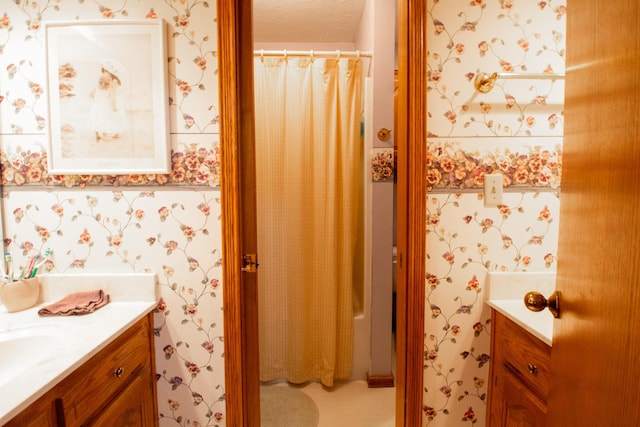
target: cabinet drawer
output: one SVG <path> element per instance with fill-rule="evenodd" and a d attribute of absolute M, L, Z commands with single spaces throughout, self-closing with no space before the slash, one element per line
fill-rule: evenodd
<path fill-rule="evenodd" d="M 494 346 L 493 352 L 495 367 L 504 366 L 508 368 L 545 402 L 548 396 L 551 378 L 550 366 L 551 348 L 543 342 L 500 313 L 494 311 Z"/>
<path fill-rule="evenodd" d="M 63 382 L 61 388 L 63 392 L 58 401 L 57 406 L 62 410 L 66 426 L 75 426 L 80 425 L 106 405 L 143 371 L 151 369 L 151 353 L 149 341 L 149 322 L 147 316 L 102 350 Z"/>

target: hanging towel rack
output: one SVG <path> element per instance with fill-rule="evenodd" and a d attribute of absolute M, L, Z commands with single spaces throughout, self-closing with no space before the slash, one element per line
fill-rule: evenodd
<path fill-rule="evenodd" d="M 475 89 L 482 93 L 488 93 L 493 89 L 496 79 L 500 78 L 503 79 L 543 79 L 550 80 L 565 79 L 565 73 L 525 73 L 527 74 L 519 73 L 499 73 L 495 72 L 490 75 L 484 72 L 478 74 L 475 79 L 474 84 Z"/>

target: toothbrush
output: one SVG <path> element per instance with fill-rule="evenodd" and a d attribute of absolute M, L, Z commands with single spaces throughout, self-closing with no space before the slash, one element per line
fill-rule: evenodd
<path fill-rule="evenodd" d="M 48 260 L 49 260 L 49 256 L 51 255 L 52 251 L 50 248 L 47 248 L 44 253 L 44 259 L 35 265 L 30 275 L 29 274 L 29 278 L 31 278 L 35 277 L 39 268 Z"/>
<path fill-rule="evenodd" d="M 6 269 L 8 280 L 12 282 L 13 280 L 13 270 L 11 253 L 9 252 L 5 252 L 5 261 Z"/>
<path fill-rule="evenodd" d="M 35 256 L 32 256 L 27 265 L 21 272 L 18 280 L 26 279 L 29 278 L 32 272 L 35 263 L 40 257 L 39 253 Z"/>

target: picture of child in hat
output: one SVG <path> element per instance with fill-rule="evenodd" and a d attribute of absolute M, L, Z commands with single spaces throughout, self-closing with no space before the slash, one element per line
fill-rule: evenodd
<path fill-rule="evenodd" d="M 89 115 L 89 125 L 95 133 L 96 142 L 107 141 L 114 139 L 120 138 L 121 133 L 126 130 L 126 121 L 123 102 L 123 96 L 121 92 L 122 82 L 119 77 L 119 70 L 112 64 L 107 61 L 102 64 L 96 87 L 91 91 L 89 95 L 92 99 Z"/>

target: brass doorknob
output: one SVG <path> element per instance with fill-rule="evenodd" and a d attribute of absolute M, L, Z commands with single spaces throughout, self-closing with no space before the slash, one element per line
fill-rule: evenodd
<path fill-rule="evenodd" d="M 541 293 L 533 291 L 527 293 L 524 297 L 524 303 L 527 308 L 532 311 L 537 312 L 541 311 L 548 307 L 551 312 L 555 318 L 560 318 L 560 294 L 558 291 L 554 291 L 547 300 Z"/>

